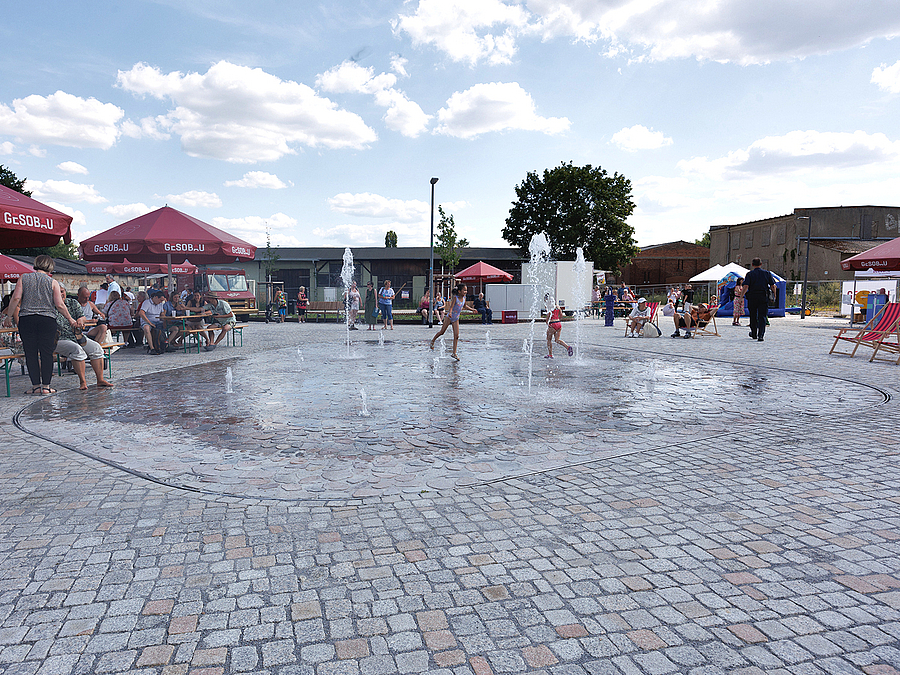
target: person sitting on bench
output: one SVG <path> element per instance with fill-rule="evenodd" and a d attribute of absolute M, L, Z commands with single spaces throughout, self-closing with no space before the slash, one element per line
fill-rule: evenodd
<path fill-rule="evenodd" d="M 482 319 L 482 324 L 492 324 L 492 310 L 490 309 L 489 302 L 485 300 L 484 292 L 481 292 L 474 301 L 473 306 L 481 315 Z"/>
<path fill-rule="evenodd" d="M 199 316 L 210 316 L 209 321 L 211 327 L 217 325 L 222 329 L 213 343 L 204 346 L 205 351 L 211 351 L 215 349 L 228 332 L 233 328 L 236 323 L 236 319 L 230 306 L 225 300 L 217 299 L 210 295 L 206 295 L 206 303 L 203 308 L 204 312 Z"/>

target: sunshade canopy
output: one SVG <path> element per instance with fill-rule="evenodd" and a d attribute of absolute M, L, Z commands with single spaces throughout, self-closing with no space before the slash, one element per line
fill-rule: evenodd
<path fill-rule="evenodd" d="M 136 276 L 159 274 L 167 275 L 169 271 L 169 265 L 162 263 L 133 263 L 126 260 L 122 262 L 91 262 L 86 265 L 87 272 L 91 274 L 126 274 Z M 186 261 L 181 265 L 172 264 L 171 269 L 172 274 L 193 274 L 197 269 L 195 265 Z"/>
<path fill-rule="evenodd" d="M 872 270 L 876 271 L 900 270 L 900 237 L 874 247 L 867 251 L 846 259 L 841 262 L 842 269 L 846 271 L 853 270 Z"/>
<path fill-rule="evenodd" d="M 189 257 L 194 264 L 208 264 L 233 262 L 237 260 L 254 260 L 256 247 L 226 232 L 170 207 L 166 206 L 112 228 L 82 242 L 81 248 L 84 259 L 93 260 L 131 261 L 137 263 L 167 261 L 167 256 L 178 257 Z"/>
<path fill-rule="evenodd" d="M 31 273 L 35 271 L 33 268 L 12 258 L 6 256 L 0 255 L 0 281 L 15 281 L 19 279 L 22 274 Z"/>
<path fill-rule="evenodd" d="M 483 262 L 479 262 L 455 274 L 454 277 L 462 281 L 511 281 L 514 276 L 489 264 Z"/>
<path fill-rule="evenodd" d="M 51 246 L 57 245 L 61 237 L 68 244 L 71 240 L 70 228 L 72 217 L 5 186 L 0 186 L 0 248 L 8 249 Z"/>
<path fill-rule="evenodd" d="M 688 280 L 691 282 L 718 281 L 726 274 L 722 272 L 723 266 L 717 264 L 707 270 L 696 275 Z"/>

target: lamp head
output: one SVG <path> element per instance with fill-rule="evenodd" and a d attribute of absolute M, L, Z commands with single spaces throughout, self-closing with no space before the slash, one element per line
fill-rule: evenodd
<path fill-rule="evenodd" d="M 434 177 L 430 179 L 430 183 L 431 185 L 435 185 L 438 182 L 439 178 L 435 177 Z"/>

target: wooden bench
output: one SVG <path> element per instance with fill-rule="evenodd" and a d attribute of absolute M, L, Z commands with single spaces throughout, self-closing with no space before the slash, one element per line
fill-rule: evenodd
<path fill-rule="evenodd" d="M 233 326 L 230 332 L 232 345 L 236 347 L 236 339 L 239 334 L 242 348 L 243 344 L 243 329 L 249 327 L 249 324 L 243 323 L 238 323 Z M 227 341 L 227 334 L 226 339 Z"/>
<path fill-rule="evenodd" d="M 15 360 L 24 359 L 24 354 L 19 353 L 17 354 L 12 354 L 0 355 L 0 368 L 2 368 L 5 374 L 7 397 L 11 397 L 10 376 L 10 372 Z M 24 361 L 22 361 L 22 374 L 24 375 L 25 372 Z"/>
<path fill-rule="evenodd" d="M 112 361 L 111 357 L 113 348 L 120 348 L 126 346 L 126 342 L 115 342 L 113 343 L 104 343 L 100 345 L 103 351 L 104 369 L 108 370 L 109 377 L 111 377 L 112 369 Z M 62 375 L 62 359 L 58 353 L 53 353 L 57 363 L 58 376 Z"/>
<path fill-rule="evenodd" d="M 315 316 L 318 323 L 320 315 L 324 321 L 327 321 L 329 312 L 336 314 L 336 321 L 340 321 L 340 317 L 344 310 L 344 303 L 339 301 L 326 302 L 324 301 L 314 301 L 309 303 L 306 312 L 306 317 Z"/>

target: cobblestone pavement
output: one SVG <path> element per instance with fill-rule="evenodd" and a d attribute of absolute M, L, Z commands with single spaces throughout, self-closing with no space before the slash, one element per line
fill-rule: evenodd
<path fill-rule="evenodd" d="M 347 359 L 341 329 L 333 325 L 252 325 L 243 348 L 151 357 L 128 351 L 114 355 L 114 391 L 77 392 L 74 375 L 53 380 L 61 393 L 41 400 L 21 395 L 26 378 L 13 376 L 13 398 L 0 400 L 0 557 L 0 673 L 274 673 L 286 675 L 545 672 L 554 675 L 617 673 L 900 673 L 900 479 L 896 365 L 827 355 L 836 321 L 776 319 L 762 345 L 726 324 L 720 338 L 625 340 L 619 327 L 584 326 L 581 362 L 562 357 L 537 364 L 529 394 L 520 346 L 528 326 L 493 326 L 489 345 L 483 327 L 463 325 L 459 364 L 437 361 L 425 347 L 427 327 L 398 327 L 380 347 L 361 331 Z M 234 371 L 234 395 L 222 395 L 226 366 Z M 207 458 L 222 469 L 188 475 Z M 235 480 L 242 464 L 253 465 L 253 479 Z M 119 469 L 75 450 L 117 462 Z M 370 417 L 361 416 L 363 387 Z"/>

